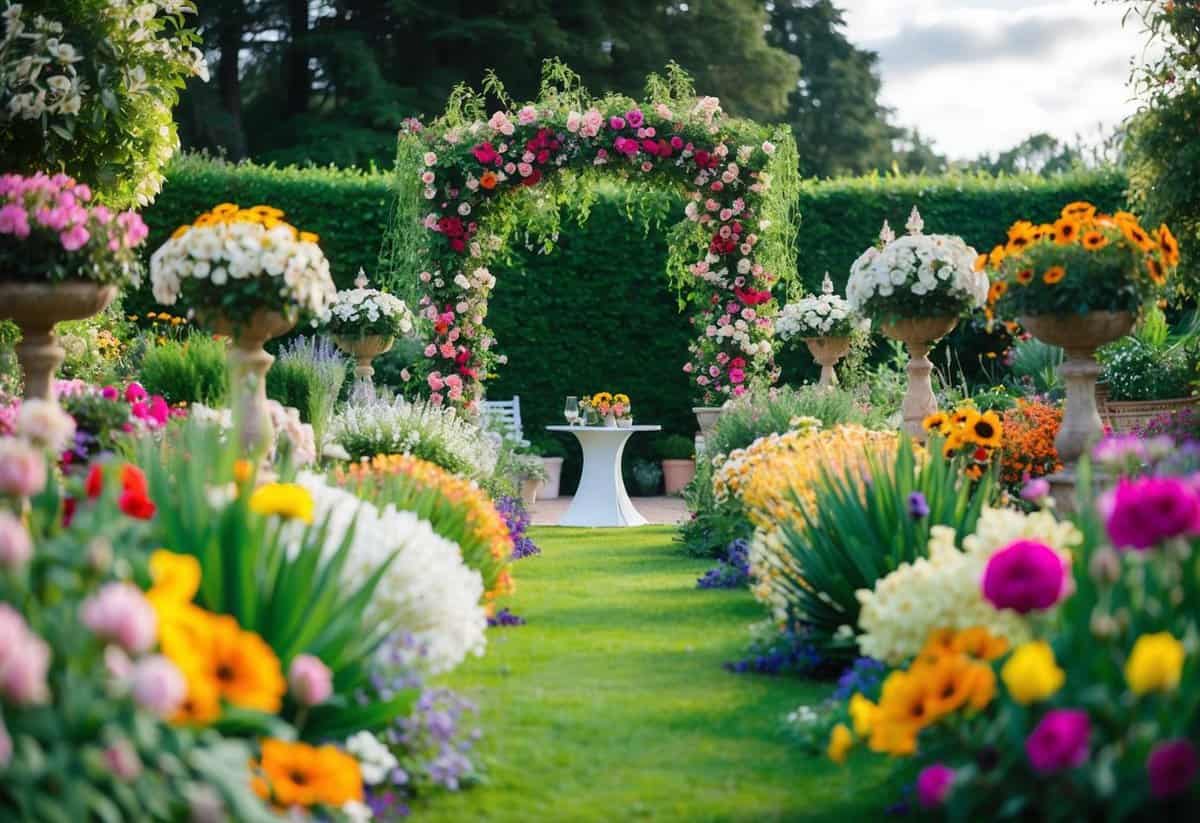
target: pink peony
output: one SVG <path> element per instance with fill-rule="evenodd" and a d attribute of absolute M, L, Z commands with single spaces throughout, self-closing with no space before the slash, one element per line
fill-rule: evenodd
<path fill-rule="evenodd" d="M 522 125 L 529 125 L 534 123 L 538 120 L 538 116 L 536 108 L 532 106 L 525 106 L 518 111 L 518 122 Z"/>
<path fill-rule="evenodd" d="M 626 123 L 625 119 L 617 115 L 609 117 L 608 124 L 610 129 L 615 130 L 620 130 L 626 128 Z"/>
<path fill-rule="evenodd" d="M 989 560 L 984 573 L 982 588 L 984 598 L 998 609 L 1012 609 L 1023 614 L 1031 611 L 1048 609 L 1057 603 L 1065 593 L 1069 578 L 1063 560 L 1051 547 L 1033 540 L 1018 540 L 997 552 Z"/>
<path fill-rule="evenodd" d="M 942 763 L 934 763 L 924 768 L 919 774 L 917 780 L 917 790 L 919 802 L 922 808 L 929 809 L 941 807 L 945 802 L 952 788 L 955 777 L 955 771 Z"/>
<path fill-rule="evenodd" d="M 1049 481 L 1044 478 L 1035 478 L 1025 482 L 1020 492 L 1020 497 L 1025 500 L 1036 503 L 1046 498 L 1050 495 L 1051 489 Z"/>
<path fill-rule="evenodd" d="M 49 646 L 39 637 L 30 631 L 24 619 L 17 611 L 7 604 L 0 603 L 0 694 L 15 704 L 24 705 L 46 702 L 50 694 L 46 680 L 51 656 Z"/>
<path fill-rule="evenodd" d="M 13 438 L 0 439 L 0 494 L 5 494 L 15 497 L 28 497 L 41 491 L 46 485 L 46 468 L 45 457 L 24 440 Z"/>
<path fill-rule="evenodd" d="M 1147 770 L 1152 794 L 1158 798 L 1166 798 L 1181 794 L 1189 790 L 1200 768 L 1195 747 L 1189 740 L 1183 738 L 1161 742 L 1151 750 L 1147 760 Z"/>
<path fill-rule="evenodd" d="M 743 383 L 745 379 L 745 371 L 739 368 L 732 368 L 729 372 L 729 379 L 732 384 L 737 385 Z"/>
<path fill-rule="evenodd" d="M 22 239 L 27 238 L 30 233 L 30 229 L 27 212 L 22 206 L 10 203 L 0 208 L 0 234 L 9 234 Z"/>
<path fill-rule="evenodd" d="M 187 684 L 183 675 L 175 664 L 162 655 L 153 655 L 142 659 L 135 666 L 132 673 L 132 696 L 139 706 L 162 718 L 170 717 L 179 709 L 187 695 Z"/>
<path fill-rule="evenodd" d="M 1088 759 L 1091 728 L 1089 717 L 1085 711 L 1076 709 L 1053 709 L 1042 718 L 1026 740 L 1026 753 L 1033 769 L 1040 774 L 1050 774 L 1082 765 Z"/>
<path fill-rule="evenodd" d="M 130 583 L 115 582 L 106 584 L 94 595 L 86 599 L 81 606 L 81 617 L 85 626 L 102 640 L 115 643 L 131 654 L 139 654 L 151 649 L 157 637 L 157 622 L 156 613 L 140 589 Z"/>
<path fill-rule="evenodd" d="M 7 511 L 0 511 L 0 567 L 12 571 L 25 565 L 32 553 L 32 543 L 29 533 L 21 521 Z"/>

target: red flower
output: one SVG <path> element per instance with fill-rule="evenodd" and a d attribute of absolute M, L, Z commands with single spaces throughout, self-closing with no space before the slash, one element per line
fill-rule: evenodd
<path fill-rule="evenodd" d="M 771 292 L 768 290 L 743 289 L 735 287 L 734 291 L 739 300 L 746 306 L 750 307 L 762 304 L 771 299 Z"/>
<path fill-rule="evenodd" d="M 455 237 L 450 239 L 449 244 L 452 250 L 456 252 L 462 252 L 465 250 L 466 244 L 464 240 L 460 237 Z"/>
<path fill-rule="evenodd" d="M 660 148 L 659 143 L 652 139 L 643 139 L 641 146 L 643 150 L 648 154 L 656 157 L 660 152 Z"/>
<path fill-rule="evenodd" d="M 490 142 L 484 142 L 472 148 L 472 153 L 477 161 L 484 166 L 499 165 L 501 161 L 501 156 L 495 150 Z"/>
<path fill-rule="evenodd" d="M 455 363 L 460 366 L 462 366 L 469 362 L 471 355 L 470 351 L 465 348 L 461 348 L 455 357 Z"/>
<path fill-rule="evenodd" d="M 63 502 L 62 526 L 66 528 L 70 526 L 74 516 L 77 506 L 77 501 L 72 497 L 64 497 Z"/>
<path fill-rule="evenodd" d="M 88 498 L 93 499 L 99 497 L 102 492 L 104 481 L 102 467 L 97 464 L 93 464 L 90 468 L 89 472 L 85 481 L 85 491 Z"/>
<path fill-rule="evenodd" d="M 542 174 L 539 169 L 534 168 L 529 176 L 526 177 L 521 180 L 521 185 L 526 186 L 533 186 L 541 180 Z"/>
<path fill-rule="evenodd" d="M 701 149 L 696 151 L 694 156 L 697 165 L 702 168 L 707 167 L 710 157 L 709 152 Z"/>
<path fill-rule="evenodd" d="M 125 464 L 121 469 L 120 477 L 122 486 L 122 492 L 118 499 L 118 506 L 123 513 L 133 518 L 147 520 L 153 517 L 156 511 L 156 505 L 148 498 L 148 487 L 144 473 L 137 467 L 131 464 Z"/>
<path fill-rule="evenodd" d="M 737 357 L 732 359 L 729 364 L 731 369 L 744 369 L 746 365 L 745 359 L 741 357 Z"/>

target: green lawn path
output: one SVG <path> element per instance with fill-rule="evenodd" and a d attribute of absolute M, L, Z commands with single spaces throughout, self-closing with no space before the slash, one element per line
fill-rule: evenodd
<path fill-rule="evenodd" d="M 416 805 L 413 818 L 423 821 L 709 821 L 860 820 L 876 818 L 882 804 L 870 765 L 842 769 L 804 752 L 782 728 L 782 717 L 802 704 L 815 704 L 830 694 L 831 684 L 726 672 L 720 664 L 744 655 L 748 626 L 764 615 L 747 591 L 697 590 L 694 582 L 712 563 L 684 556 L 672 542 L 672 528 L 647 527 L 616 530 L 539 529 L 532 534 L 544 553 L 516 563 L 517 593 L 505 603 L 529 622 L 523 627 L 490 629 L 486 656 L 468 661 L 443 682 L 479 702 L 485 736 L 480 745 L 488 782 L 456 794 L 440 794 Z"/>

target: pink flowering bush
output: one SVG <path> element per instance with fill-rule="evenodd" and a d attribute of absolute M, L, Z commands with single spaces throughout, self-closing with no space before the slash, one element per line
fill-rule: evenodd
<path fill-rule="evenodd" d="M 105 283 L 138 282 L 140 275 L 136 249 L 146 238 L 148 229 L 138 214 L 132 211 L 118 212 L 92 201 L 91 188 L 63 174 L 49 175 L 39 173 L 29 176 L 7 174 L 0 176 L 0 276 L 11 280 L 39 282 L 81 279 Z"/>

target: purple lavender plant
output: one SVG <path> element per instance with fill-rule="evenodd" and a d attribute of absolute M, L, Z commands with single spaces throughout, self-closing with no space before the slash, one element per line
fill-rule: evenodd
<path fill-rule="evenodd" d="M 848 700 L 854 693 L 873 694 L 879 686 L 886 671 L 886 667 L 881 661 L 867 657 L 860 657 L 842 673 L 838 680 L 833 699 L 840 702 Z"/>
<path fill-rule="evenodd" d="M 697 582 L 697 587 L 703 589 L 723 589 L 740 588 L 748 584 L 750 578 L 748 553 L 749 545 L 747 540 L 739 538 L 731 542 L 726 549 L 726 557 L 718 562 L 716 566 L 705 573 Z"/>
<path fill-rule="evenodd" d="M 513 551 L 510 559 L 516 560 L 542 553 L 540 549 L 526 534 L 531 519 L 520 498 L 515 496 L 505 496 L 496 501 L 496 508 L 506 522 L 513 542 Z"/>
<path fill-rule="evenodd" d="M 828 674 L 830 663 L 808 639 L 807 632 L 800 628 L 787 630 L 765 643 L 752 647 L 750 656 L 744 659 L 725 663 L 723 668 L 736 673 L 753 673 L 775 675 L 792 673 L 821 675 Z"/>
<path fill-rule="evenodd" d="M 513 613 L 506 607 L 504 607 L 494 615 L 488 617 L 488 627 L 505 627 L 525 625 L 526 621 L 525 619 Z"/>

